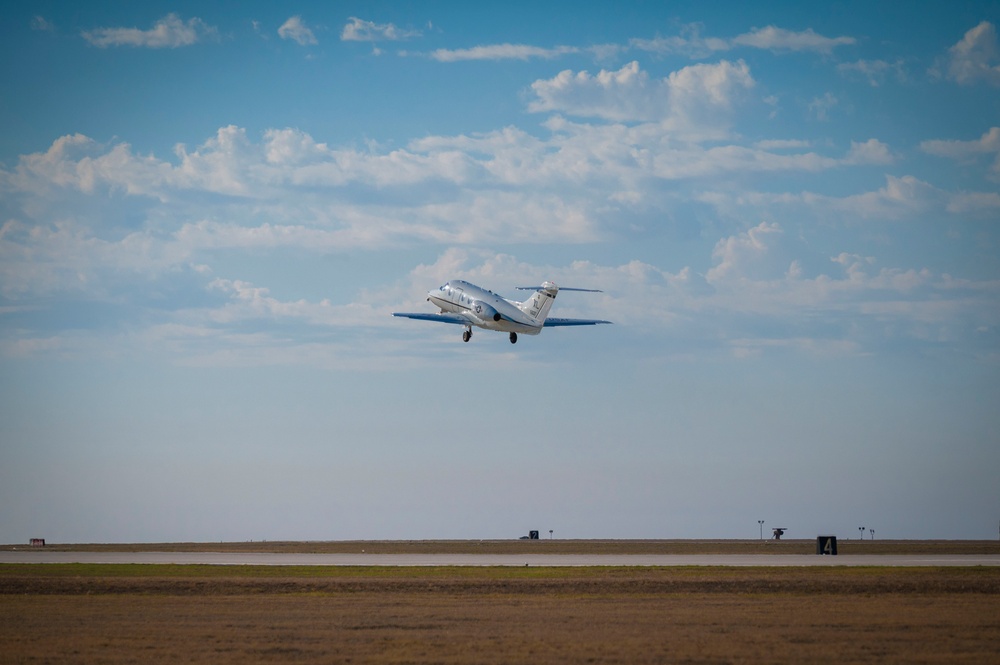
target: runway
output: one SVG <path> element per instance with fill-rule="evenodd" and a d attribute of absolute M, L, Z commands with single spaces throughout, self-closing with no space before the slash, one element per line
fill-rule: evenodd
<path fill-rule="evenodd" d="M 552 554 L 517 555 L 463 554 L 365 554 L 245 553 L 202 552 L 60 552 L 26 549 L 14 551 L 0 551 L 0 564 L 20 563 L 29 564 L 143 564 L 271 566 L 397 566 L 436 567 L 451 566 L 467 567 L 522 566 L 545 567 L 652 567 L 711 566 L 732 567 L 861 566 L 904 567 L 935 566 L 963 567 L 968 566 L 1000 566 L 1000 555 L 838 555 L 834 556 L 762 554 L 740 555 L 624 555 Z"/>

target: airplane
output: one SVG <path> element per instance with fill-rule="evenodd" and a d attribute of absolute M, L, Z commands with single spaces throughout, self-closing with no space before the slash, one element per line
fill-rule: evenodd
<path fill-rule="evenodd" d="M 506 299 L 486 289 L 462 280 L 450 280 L 437 289 L 429 292 L 426 299 L 441 309 L 440 313 L 413 313 L 395 312 L 392 316 L 463 325 L 465 329 L 462 336 L 463 342 L 471 340 L 473 326 L 495 331 L 508 332 L 510 343 L 515 345 L 519 334 L 538 335 L 543 327 L 594 325 L 613 323 L 605 320 L 583 319 L 549 318 L 548 314 L 560 288 L 549 280 L 539 286 L 527 287 L 515 287 L 519 290 L 534 290 L 534 295 L 522 302 Z M 563 291 L 602 292 L 594 289 L 564 288 Z"/>

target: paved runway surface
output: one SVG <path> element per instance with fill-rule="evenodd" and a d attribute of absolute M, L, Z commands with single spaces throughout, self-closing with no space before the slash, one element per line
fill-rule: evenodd
<path fill-rule="evenodd" d="M 1000 566 L 1000 555 L 840 555 L 834 556 L 796 555 L 557 555 L 379 554 L 303 554 L 180 552 L 55 552 L 25 549 L 17 551 L 0 551 L 0 563 L 165 564 L 181 564 L 299 566 L 543 566 L 566 567 L 597 566 L 733 566 L 737 567 L 796 566 Z"/>

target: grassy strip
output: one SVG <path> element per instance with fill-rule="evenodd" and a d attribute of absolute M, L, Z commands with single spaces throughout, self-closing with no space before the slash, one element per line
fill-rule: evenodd
<path fill-rule="evenodd" d="M 859 594 L 970 593 L 1000 595 L 1000 569 L 993 567 L 902 568 L 880 567 L 820 568 L 769 567 L 759 568 L 661 567 L 550 567 L 376 567 L 157 565 L 151 564 L 0 564 L 0 595 L 93 595 L 152 594 L 156 595 L 327 594 L 381 592 L 487 594 L 636 594 L 718 593 Z"/>
<path fill-rule="evenodd" d="M 376 566 L 240 565 L 181 564 L 105 564 L 67 563 L 63 564 L 0 564 L 0 578 L 29 576 L 40 577 L 187 578 L 229 578 L 252 579 L 287 578 L 325 578 L 348 579 L 368 578 L 391 579 L 547 579 L 569 577 L 591 577 L 598 576 L 610 569 L 600 567 L 586 568 L 502 566 L 492 567 L 466 566 Z"/>

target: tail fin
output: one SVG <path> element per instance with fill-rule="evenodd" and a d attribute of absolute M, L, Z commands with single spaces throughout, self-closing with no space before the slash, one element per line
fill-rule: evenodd
<path fill-rule="evenodd" d="M 535 294 L 529 299 L 517 304 L 521 311 L 534 319 L 540 324 L 544 325 L 555 298 L 561 288 L 547 280 L 539 286 L 525 287 L 515 287 L 519 290 L 534 290 Z M 596 289 L 590 289 L 563 287 L 562 291 L 574 291 L 598 293 L 603 292 Z M 561 324 L 552 323 L 554 325 L 567 325 L 567 319 L 563 319 Z M 609 323 L 604 321 L 600 323 Z"/>
<path fill-rule="evenodd" d="M 559 290 L 558 286 L 552 282 L 546 281 L 541 286 L 533 287 L 516 287 L 520 290 L 536 290 L 532 296 L 524 301 L 517 304 L 520 310 L 540 324 L 544 324 L 556 296 Z"/>

